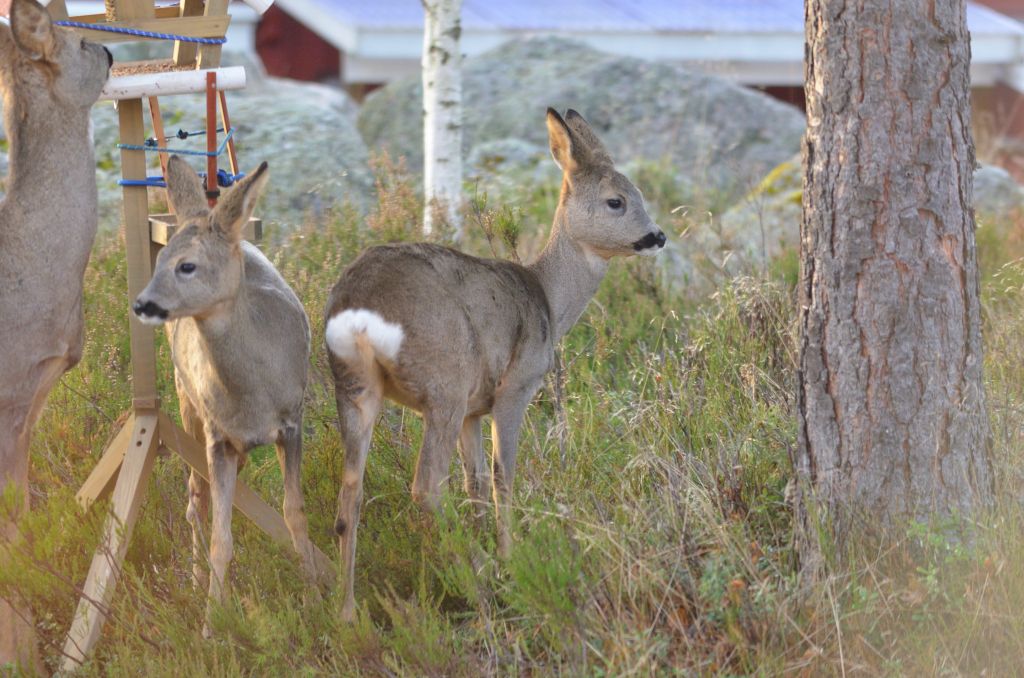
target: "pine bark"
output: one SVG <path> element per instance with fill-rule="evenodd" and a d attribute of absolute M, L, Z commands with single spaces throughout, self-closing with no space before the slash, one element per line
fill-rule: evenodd
<path fill-rule="evenodd" d="M 798 535 L 804 567 L 818 567 L 825 552 L 842 556 L 854 528 L 884 529 L 908 518 L 975 514 L 991 504 L 990 435 L 983 385 L 979 285 L 972 197 L 975 154 L 971 131 L 969 92 L 970 45 L 963 0 L 808 0 L 805 6 L 807 131 L 803 149 L 805 169 L 800 291 L 801 347 L 798 400 L 799 440 L 795 453 Z"/>
<path fill-rule="evenodd" d="M 424 127 L 424 235 L 430 235 L 434 229 L 436 219 L 442 216 L 456 237 L 461 236 L 462 150 L 462 134 L 460 24 L 461 0 L 422 0 L 425 16 L 422 64 Z"/>

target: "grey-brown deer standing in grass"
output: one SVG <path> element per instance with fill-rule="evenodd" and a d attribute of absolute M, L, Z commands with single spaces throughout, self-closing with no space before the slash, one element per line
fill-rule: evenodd
<path fill-rule="evenodd" d="M 423 413 L 424 433 L 412 487 L 413 499 L 429 510 L 436 509 L 448 474 L 452 454 L 457 442 L 464 467 L 466 492 L 478 505 L 485 502 L 491 475 L 497 522 L 499 555 L 507 556 L 511 547 L 510 506 L 519 431 L 526 408 L 553 363 L 554 347 L 575 323 L 601 283 L 611 257 L 655 253 L 665 244 L 665 236 L 648 215 L 637 187 L 616 170 L 605 148 L 579 113 L 569 110 L 564 118 L 548 108 L 547 121 L 551 153 L 563 172 L 562 190 L 549 241 L 537 260 L 528 266 L 473 257 L 448 248 L 422 243 L 371 247 L 347 267 L 331 292 L 326 311 L 326 341 L 333 374 L 345 461 L 336 522 L 345 587 L 344 618 L 354 618 L 354 556 L 365 466 L 373 429 L 385 397 Z M 481 417 L 492 414 L 493 470 L 489 474 L 481 438 Z"/>
<path fill-rule="evenodd" d="M 0 84 L 4 105 L 4 126 L 10 146 L 10 165 L 5 198 L 0 204 L 0 492 L 10 483 L 19 489 L 27 508 L 30 435 L 47 396 L 62 374 L 80 360 L 83 344 L 82 290 L 84 273 L 97 228 L 96 172 L 89 113 L 107 79 L 112 59 L 104 47 L 83 40 L 70 30 L 54 28 L 46 11 L 33 0 L 13 0 L 9 27 L 0 24 Z M 25 615 L 0 599 L 0 667 L 8 662 L 32 663 L 34 651 L 32 628 Z M 12 538 L 15 526 L 0 517 L 0 542 Z"/>
<path fill-rule="evenodd" d="M 284 481 L 284 518 L 309 579 L 317 579 L 313 548 L 309 539 L 300 483 L 302 412 L 310 345 L 309 323 L 301 302 L 267 258 L 254 246 L 242 240 L 242 231 L 268 178 L 266 163 L 230 190 L 213 210 L 209 209 L 200 178 L 182 158 L 172 157 L 168 164 L 168 195 L 180 227 L 157 258 L 153 277 L 132 306 L 139 319 L 152 325 L 166 322 L 183 424 L 188 432 L 205 441 L 211 482 L 207 485 L 193 470 L 190 478 L 187 517 L 192 526 L 194 569 L 198 586 L 203 582 L 202 526 L 206 518 L 207 494 L 211 489 L 213 519 L 209 555 L 212 574 L 209 583 L 209 604 L 223 602 L 226 571 L 232 556 L 231 513 L 237 473 L 251 448 L 274 442 Z M 210 633 L 208 606 L 204 635 Z"/>

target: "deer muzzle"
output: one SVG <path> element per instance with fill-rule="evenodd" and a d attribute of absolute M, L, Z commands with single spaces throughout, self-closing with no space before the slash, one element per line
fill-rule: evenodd
<path fill-rule="evenodd" d="M 653 253 L 663 248 L 666 242 L 666 237 L 663 231 L 659 229 L 646 235 L 632 244 L 633 249 L 637 252 L 644 254 Z"/>
<path fill-rule="evenodd" d="M 157 325 L 161 324 L 167 320 L 169 315 L 168 310 L 151 301 L 144 301 L 137 299 L 132 306 L 132 310 L 141 322 L 152 325 Z"/>

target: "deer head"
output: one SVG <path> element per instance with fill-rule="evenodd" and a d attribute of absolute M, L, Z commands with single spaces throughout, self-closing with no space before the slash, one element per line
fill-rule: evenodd
<path fill-rule="evenodd" d="M 89 109 L 97 99 L 107 79 L 113 59 L 106 47 L 82 39 L 72 30 L 55 28 L 47 11 L 34 0 L 13 0 L 10 11 L 10 28 L 0 25 L 0 74 L 5 76 L 0 81 L 7 83 L 7 89 L 21 93 L 18 99 L 27 109 L 21 109 L 21 115 L 26 116 L 69 107 Z"/>
<path fill-rule="evenodd" d="M 653 255 L 664 246 L 666 239 L 664 234 L 647 214 L 641 194 L 631 181 L 615 169 L 607 150 L 581 115 L 574 110 L 568 110 L 564 119 L 552 108 L 547 109 L 547 124 L 551 154 L 563 173 L 563 183 L 559 208 L 563 213 L 565 226 L 569 236 L 588 252 L 605 259 L 636 254 Z"/>
<path fill-rule="evenodd" d="M 180 157 L 174 156 L 168 162 L 167 180 L 168 198 L 178 220 L 178 229 L 158 256 L 152 279 L 133 304 L 133 310 L 140 321 L 151 325 L 186 317 L 205 318 L 230 307 L 238 293 L 243 274 L 242 231 L 269 176 L 266 162 L 226 193 L 213 211 L 208 207 L 202 182 L 197 173 Z"/>

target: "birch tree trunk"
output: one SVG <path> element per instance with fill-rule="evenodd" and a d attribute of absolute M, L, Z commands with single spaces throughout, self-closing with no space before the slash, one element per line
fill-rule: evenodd
<path fill-rule="evenodd" d="M 802 330 L 798 402 L 799 443 L 795 455 L 798 536 L 804 568 L 817 569 L 825 552 L 843 556 L 854 523 L 882 529 L 904 518 L 974 513 L 989 505 L 992 497 L 988 425 L 982 376 L 979 288 L 972 195 L 975 155 L 970 123 L 969 76 L 970 47 L 963 0 L 808 0 L 806 4 L 806 93 L 808 128 L 803 147 L 805 168 L 800 297 Z"/>
<path fill-rule="evenodd" d="M 462 226 L 460 213 L 462 185 L 462 131 L 460 25 L 461 0 L 422 0 L 425 12 L 424 41 L 422 64 L 424 124 L 424 234 L 428 235 L 435 229 L 437 218 L 443 218 L 454 232 L 456 237 L 461 237 Z"/>

